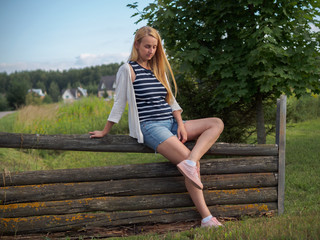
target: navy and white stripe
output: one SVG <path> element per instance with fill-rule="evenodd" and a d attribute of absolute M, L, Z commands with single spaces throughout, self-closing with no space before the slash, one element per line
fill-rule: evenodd
<path fill-rule="evenodd" d="M 132 67 L 136 75 L 136 79 L 133 83 L 140 122 L 151 120 L 163 120 L 173 118 L 171 106 L 165 100 L 167 93 L 167 91 L 163 85 L 157 80 L 152 71 L 144 68 L 137 63 L 130 61 L 129 63 Z"/>

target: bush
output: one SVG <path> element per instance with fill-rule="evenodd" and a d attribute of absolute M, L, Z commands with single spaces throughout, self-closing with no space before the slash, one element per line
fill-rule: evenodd
<path fill-rule="evenodd" d="M 6 95 L 0 94 L 0 111 L 3 111 L 10 110 L 8 102 L 5 96 Z"/>
<path fill-rule="evenodd" d="M 315 119 L 319 117 L 320 117 L 320 100 L 319 95 L 306 95 L 308 96 L 304 96 L 299 99 L 292 97 L 288 98 L 287 107 L 287 121 L 293 123 L 302 122 L 308 120 Z"/>

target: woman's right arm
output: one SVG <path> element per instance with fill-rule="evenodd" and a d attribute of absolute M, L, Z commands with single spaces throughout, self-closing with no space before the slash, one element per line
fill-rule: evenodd
<path fill-rule="evenodd" d="M 114 104 L 108 118 L 108 120 L 103 130 L 101 131 L 97 131 L 89 132 L 90 136 L 90 138 L 96 138 L 103 137 L 109 133 L 112 127 L 115 123 L 118 123 L 121 117 L 126 105 L 127 99 L 127 86 L 128 78 L 130 78 L 130 70 L 124 65 L 122 65 L 119 69 L 116 77 L 116 81 L 115 94 Z"/>
<path fill-rule="evenodd" d="M 108 121 L 107 122 L 103 130 L 101 131 L 97 131 L 89 132 L 90 136 L 90 138 L 99 138 L 103 137 L 109 133 L 111 129 L 114 124 L 114 122 Z"/>

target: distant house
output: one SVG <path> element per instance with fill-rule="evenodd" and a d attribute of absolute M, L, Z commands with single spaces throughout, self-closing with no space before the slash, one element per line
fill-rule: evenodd
<path fill-rule="evenodd" d="M 99 86 L 98 87 L 98 97 L 104 97 L 107 93 L 107 99 L 112 99 L 114 95 L 115 88 L 115 84 L 116 76 L 114 75 L 109 75 L 107 76 L 102 76 L 100 82 Z"/>
<path fill-rule="evenodd" d="M 70 102 L 74 102 L 72 101 L 77 100 L 83 97 L 87 97 L 87 90 L 80 87 L 76 88 L 70 89 L 66 89 L 62 90 L 62 98 L 65 103 Z"/>
<path fill-rule="evenodd" d="M 41 98 L 44 98 L 46 94 L 44 93 L 43 93 L 42 89 L 29 89 L 28 92 L 29 94 L 31 92 L 36 94 L 37 95 Z"/>

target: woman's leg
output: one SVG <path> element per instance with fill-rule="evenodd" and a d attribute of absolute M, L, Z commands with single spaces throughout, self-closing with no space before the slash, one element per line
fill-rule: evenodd
<path fill-rule="evenodd" d="M 223 123 L 220 119 L 216 118 L 205 118 L 207 119 L 192 120 L 185 123 L 186 130 L 188 135 L 188 140 L 193 140 L 197 139 L 196 145 L 194 147 L 191 151 L 175 137 L 171 137 L 162 143 L 158 146 L 157 151 L 164 156 L 170 161 L 176 165 L 183 161 L 187 159 L 195 161 L 198 165 L 200 159 L 208 150 L 215 142 L 218 138 L 223 130 Z M 202 190 L 199 189 L 192 184 L 191 181 L 186 178 L 186 187 L 192 199 L 202 218 L 209 216 L 210 212 L 205 202 Z"/>
<path fill-rule="evenodd" d="M 188 159 L 193 161 L 198 162 L 202 157 L 210 148 L 217 140 L 222 132 L 224 127 L 222 120 L 218 118 L 206 118 L 204 119 L 192 120 L 185 122 L 185 126 L 188 136 L 188 140 L 197 140 L 196 143 L 189 156 Z"/>
<path fill-rule="evenodd" d="M 157 151 L 165 157 L 174 164 L 176 165 L 186 159 L 187 159 L 190 154 L 190 150 L 183 144 L 179 141 L 177 137 L 173 136 L 172 136 L 158 146 Z M 204 218 L 210 215 L 210 212 L 205 202 L 203 194 L 203 191 L 196 187 L 189 179 L 185 178 L 185 184 L 190 196 L 202 218 Z"/>

